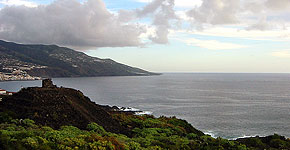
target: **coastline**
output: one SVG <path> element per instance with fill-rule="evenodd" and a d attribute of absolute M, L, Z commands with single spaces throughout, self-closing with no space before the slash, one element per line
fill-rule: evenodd
<path fill-rule="evenodd" d="M 5 82 L 18 81 L 36 81 L 44 79 L 42 78 L 40 79 L 35 79 L 21 80 L 0 80 L 0 82 Z"/>
<path fill-rule="evenodd" d="M 153 73 L 149 74 L 144 74 L 128 75 L 108 75 L 92 76 L 77 76 L 61 77 L 35 77 L 40 79 L 19 79 L 13 80 L 15 79 L 11 80 L 0 80 L 0 82 L 18 81 L 33 81 L 42 80 L 48 78 L 54 79 L 69 78 L 87 78 L 102 77 L 135 77 L 133 76 L 137 77 L 141 77 L 144 76 L 142 77 L 155 76 L 159 76 L 164 74 L 162 73 Z"/>
<path fill-rule="evenodd" d="M 154 112 L 143 110 L 141 110 L 137 108 L 131 107 L 123 107 L 117 106 L 103 105 L 99 105 L 102 107 L 107 111 L 113 114 L 116 113 L 121 113 L 129 115 L 141 115 L 139 116 L 146 115 L 151 115 L 155 117 L 159 117 L 157 116 L 152 115 L 153 113 Z M 263 134 L 245 135 L 237 136 L 227 135 L 222 137 L 217 135 L 219 134 L 214 132 L 215 131 L 207 130 L 201 130 L 197 128 L 197 129 L 201 131 L 206 135 L 208 135 L 216 139 L 219 138 L 221 138 L 226 139 L 231 141 L 235 141 L 239 139 L 245 139 L 258 137 L 260 138 L 264 138 L 268 136 L 268 135 Z M 290 139 L 290 137 L 284 136 L 286 135 L 280 135 L 282 136 L 286 138 L 286 139 Z M 176 117 L 174 116 L 166 116 L 169 117 Z M 193 126 L 192 123 L 191 125 Z M 275 134 L 277 133 L 272 133 Z"/>
<path fill-rule="evenodd" d="M 115 78 L 114 79 L 115 75 L 112 80 L 110 77 L 106 78 L 98 78 L 94 79 L 94 77 L 90 77 L 86 79 L 86 77 L 82 78 L 84 77 L 79 78 L 79 79 L 83 78 L 85 82 L 81 82 L 72 78 L 67 78 L 67 80 L 58 80 L 61 78 L 55 78 L 58 84 L 63 86 L 70 87 L 81 90 L 81 91 L 85 91 L 86 95 L 96 102 L 102 104 L 114 104 L 117 106 L 127 106 L 135 108 L 139 108 L 142 110 L 151 110 L 146 108 L 155 108 L 150 105 L 143 107 L 143 104 L 147 98 L 151 103 L 157 102 L 152 96 L 148 95 L 151 90 L 144 91 L 144 90 L 147 86 L 148 85 L 143 85 L 139 86 L 142 87 L 139 93 L 137 93 L 137 96 L 140 96 L 140 99 L 136 99 L 136 103 L 135 101 L 136 95 L 132 95 L 132 97 L 124 96 L 124 98 L 120 97 L 123 95 L 117 95 L 112 98 L 113 99 L 119 99 L 114 101 L 110 100 L 110 97 L 108 97 L 108 94 L 103 95 L 97 94 L 98 97 L 101 96 L 100 100 L 96 97 L 91 96 L 96 94 L 96 93 L 105 91 L 106 92 L 110 94 L 116 94 L 116 92 L 120 92 L 120 87 L 124 86 L 122 83 L 126 83 L 129 81 L 133 81 L 135 82 L 142 79 L 142 82 L 136 82 L 138 83 L 133 85 L 138 87 L 137 84 L 144 83 L 145 80 L 148 83 L 155 83 L 151 81 L 155 81 L 160 77 L 153 77 L 137 78 L 133 77 L 133 78 L 128 77 L 128 81 L 127 78 L 122 78 L 117 77 Z M 241 132 L 233 132 L 233 134 L 225 134 L 228 133 L 232 133 L 230 132 L 223 132 L 223 130 L 213 130 L 216 128 L 203 128 L 202 124 L 197 124 L 189 118 L 189 122 L 193 125 L 198 128 L 202 127 L 202 131 L 207 132 L 208 130 L 215 131 L 211 134 L 215 137 L 221 136 L 221 137 L 229 139 L 233 139 L 243 137 L 243 135 L 249 135 L 254 136 L 259 135 L 263 136 L 272 134 L 277 133 L 284 136 L 289 137 L 288 134 L 282 134 L 288 132 L 280 132 L 281 130 L 277 132 L 270 132 L 273 130 L 269 130 L 266 132 L 261 132 L 264 130 L 259 130 L 258 127 L 252 130 L 254 132 L 247 132 L 245 131 L 249 131 L 247 127 L 248 126 L 242 126 L 246 129 Z M 176 114 L 174 112 L 176 112 L 177 117 L 182 118 L 183 114 L 179 115 L 185 111 L 189 111 L 189 106 L 186 106 L 185 110 L 175 111 L 179 107 L 177 104 L 176 109 L 169 110 L 173 112 L 171 112 L 167 113 L 168 112 L 162 113 L 156 113 L 156 109 L 151 109 L 155 113 L 157 117 L 163 114 L 167 116 L 174 115 Z M 89 87 L 90 90 L 97 85 L 101 87 L 102 88 L 97 88 L 92 94 L 88 93 L 84 87 Z M 123 93 L 124 90 L 121 90 L 122 94 L 124 94 L 128 95 L 126 91 L 130 92 L 130 87 L 125 85 L 126 86 L 124 87 L 129 87 L 129 90 L 125 90 Z M 164 74 L 166 80 L 169 76 L 169 79 L 172 79 L 173 75 L 168 75 Z M 22 85 L 26 86 L 30 84 L 31 83 L 27 84 L 21 81 L 18 85 Z M 186 99 L 178 99 L 177 103 L 178 101 L 182 102 L 188 100 Z M 107 83 L 110 83 L 111 88 L 106 88 Z M 167 109 L 167 105 L 163 105 L 163 102 L 161 101 L 162 106 L 164 106 L 164 109 Z M 74 84 L 76 83 L 84 83 L 85 86 L 80 86 L 80 84 Z M 164 99 L 164 103 L 167 96 L 163 97 L 160 97 L 160 99 Z M 279 123 L 282 123 L 277 121 L 278 127 L 282 126 Z M 177 76 L 178 78 L 183 77 L 185 76 L 183 75 L 179 75 L 181 76 Z M 268 80 L 263 78 L 258 80 L 258 81 L 263 80 Z M 106 98 L 107 102 L 105 101 L 100 101 L 105 98 Z M 168 105 L 168 108 L 174 108 L 175 106 L 173 107 Z M 33 84 L 38 83 L 38 81 L 36 82 L 30 82 Z M 176 89 L 175 91 L 174 89 L 174 93 L 178 94 Z M 148 93 L 144 96 L 144 98 L 142 93 Z M 151 87 L 154 86 L 151 84 L 147 84 Z M 226 75 L 225 77 L 231 77 L 230 75 Z M 88 83 L 93 83 L 91 87 Z M 233 95 L 237 95 L 240 93 L 236 93 Z M 272 74 L 271 76 L 270 75 L 271 79 L 273 78 Z M 256 78 L 254 78 L 253 81 L 256 81 Z M 92 82 L 93 80 L 98 81 L 96 82 Z M 247 77 L 246 79 L 253 79 Z M 208 93 L 208 92 L 201 91 L 201 92 Z M 170 100 L 176 100 L 174 99 L 167 99 Z M 197 76 L 198 77 L 200 77 L 199 76 L 195 75 L 193 77 Z M 6 85 L 9 85 L 8 81 Z M 132 104 L 128 103 L 130 102 L 134 103 Z M 232 101 L 230 104 L 234 104 Z M 258 82 L 261 83 L 266 83 L 264 82 Z M 67 84 L 65 83 L 71 83 L 69 84 L 65 85 Z M 77 81 L 78 82 L 73 82 L 73 81 Z M 189 76 L 190 78 L 193 76 Z M 188 81 L 187 79 L 184 81 Z M 210 117 L 209 115 L 209 119 L 211 119 Z M 259 75 L 257 78 L 260 77 Z M 112 91 L 109 90 L 112 89 Z M 280 82 L 280 77 L 279 80 Z M 187 87 L 189 86 L 188 84 Z M 76 88 L 79 87 L 81 88 Z M 227 91 L 230 92 L 232 91 Z M 115 105 L 110 105 L 113 106 Z M 198 117 L 200 116 L 195 116 Z M 235 135 L 237 136 L 232 136 Z"/>
<path fill-rule="evenodd" d="M 132 107 L 121 107 L 105 105 L 100 105 L 84 95 L 81 91 L 70 88 L 58 87 L 49 79 L 42 80 L 42 87 L 31 87 L 25 88 L 14 95 L 5 97 L 1 103 L 0 108 L 1 111 L 0 116 L 6 120 L 0 120 L 0 132 L 6 136 L 0 136 L 0 140 L 6 140 L 0 143 L 0 147 L 8 147 L 6 149 L 13 147 L 13 138 L 18 137 L 16 141 L 24 146 L 28 145 L 26 140 L 35 140 L 32 142 L 40 145 L 31 144 L 30 146 L 34 146 L 34 149 L 38 149 L 43 146 L 48 146 L 52 149 L 59 149 L 64 145 L 68 147 L 75 147 L 72 143 L 78 142 L 83 143 L 76 145 L 87 147 L 81 149 L 86 149 L 96 142 L 103 140 L 114 145 L 111 149 L 117 146 L 125 146 L 129 149 L 154 149 L 185 149 L 238 149 L 243 150 L 255 148 L 262 149 L 286 149 L 290 147 L 290 140 L 277 134 L 261 137 L 258 136 L 233 140 L 214 136 L 214 134 L 210 135 L 196 128 L 186 120 L 173 116 L 170 117 L 164 116 L 157 117 L 153 115 L 137 115 L 146 112 Z M 21 138 L 15 131 L 20 130 L 25 133 Z M 63 138 L 59 139 L 59 136 L 55 136 L 55 132 L 57 135 L 61 134 Z M 14 112 L 14 116 L 9 116 L 9 112 Z M 103 147 L 109 148 L 106 143 Z M 25 134 L 27 133 L 37 133 L 35 134 Z M 107 139 L 108 135 L 112 137 Z M 46 143 L 40 141 L 46 140 Z M 63 142 L 54 142 L 58 140 Z M 68 141 L 64 144 L 63 141 Z"/>
<path fill-rule="evenodd" d="M 138 115 L 151 115 L 154 113 L 150 111 L 139 110 L 141 109 L 130 107 L 118 107 L 119 109 L 116 111 L 119 113 L 124 113 Z M 234 136 L 228 135 L 222 138 L 229 140 L 236 141 L 234 140 L 242 139 L 258 137 L 267 137 L 267 135 L 263 134 L 253 134 L 255 135 L 250 135 Z M 206 131 L 200 130 L 206 135 L 208 135 L 216 139 L 217 138 L 219 138 L 218 133 L 213 132 L 215 131 L 208 130 L 204 130 Z M 290 137 L 284 136 L 286 135 L 281 135 L 288 139 L 290 139 Z M 116 107 L 118 106 L 111 106 L 107 105 L 107 106 L 112 107 Z M 156 115 L 155 117 L 157 117 Z M 275 134 L 274 132 L 273 134 Z"/>

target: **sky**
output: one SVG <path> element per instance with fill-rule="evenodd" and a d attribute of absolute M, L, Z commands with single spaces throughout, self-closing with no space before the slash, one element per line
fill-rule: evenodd
<path fill-rule="evenodd" d="M 258 73 L 290 73 L 290 0 L 285 0 L 0 0 L 0 39 L 25 44 L 54 44 L 71 48 L 99 58 L 110 58 L 116 61 L 132 66 L 155 72 L 229 72 Z"/>

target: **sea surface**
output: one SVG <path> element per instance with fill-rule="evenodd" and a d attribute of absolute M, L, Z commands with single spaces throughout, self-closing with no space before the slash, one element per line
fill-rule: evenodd
<path fill-rule="evenodd" d="M 160 76 L 130 77 L 99 77 L 77 78 L 54 78 L 53 80 L 56 85 L 78 89 L 94 101 L 100 104 L 115 106 L 131 107 L 146 111 L 150 111 L 153 115 L 158 116 L 162 115 L 169 116 L 176 116 L 179 118 L 185 119 L 195 127 L 200 130 L 215 137 L 221 137 L 231 139 L 242 137 L 259 135 L 264 136 L 276 133 L 290 138 L 290 74 L 252 74 L 208 73 L 167 73 Z M 0 88 L 12 91 L 17 91 L 23 87 L 37 86 L 41 86 L 41 81 L 11 81 L 9 82 L 0 82 Z"/>

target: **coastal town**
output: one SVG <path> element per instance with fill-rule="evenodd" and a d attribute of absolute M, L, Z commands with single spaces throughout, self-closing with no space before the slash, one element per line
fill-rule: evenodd
<path fill-rule="evenodd" d="M 29 71 L 33 69 L 46 68 L 47 68 L 47 66 L 43 66 L 31 63 L 24 62 L 19 60 L 17 60 L 8 56 L 2 56 L 4 55 L 0 56 L 0 81 L 6 81 L 25 80 L 39 80 L 42 78 L 38 77 L 29 75 L 28 72 Z"/>
<path fill-rule="evenodd" d="M 24 71 L 20 70 L 16 70 L 11 73 L 1 72 L 0 73 L 0 81 L 9 81 L 24 80 L 39 80 L 42 78 L 38 77 L 31 76 Z"/>

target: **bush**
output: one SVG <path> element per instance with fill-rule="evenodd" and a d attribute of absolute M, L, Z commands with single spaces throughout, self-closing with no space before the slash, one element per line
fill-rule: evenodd
<path fill-rule="evenodd" d="M 37 139 L 30 137 L 28 137 L 21 140 L 21 141 L 23 144 L 27 149 L 31 149 L 32 150 L 33 149 L 37 149 L 39 146 Z"/>
<path fill-rule="evenodd" d="M 33 120 L 27 119 L 23 119 L 25 120 L 21 120 L 20 122 L 23 126 L 28 127 L 36 127 L 35 122 Z"/>
<path fill-rule="evenodd" d="M 186 135 L 187 138 L 191 140 L 193 140 L 197 138 L 198 136 L 199 135 L 192 133 L 190 133 Z"/>
<path fill-rule="evenodd" d="M 284 141 L 280 139 L 272 139 L 270 142 L 270 146 L 274 148 L 283 149 L 285 149 L 290 148 L 289 145 L 290 147 L 289 143 L 287 146 L 287 143 Z"/>
<path fill-rule="evenodd" d="M 96 123 L 91 123 L 89 124 L 88 124 L 87 128 L 89 131 L 97 133 L 102 135 L 106 133 L 106 132 L 103 127 L 99 125 Z"/>
<path fill-rule="evenodd" d="M 9 123 L 12 119 L 12 118 L 9 114 L 4 112 L 0 112 L 0 123 Z"/>

